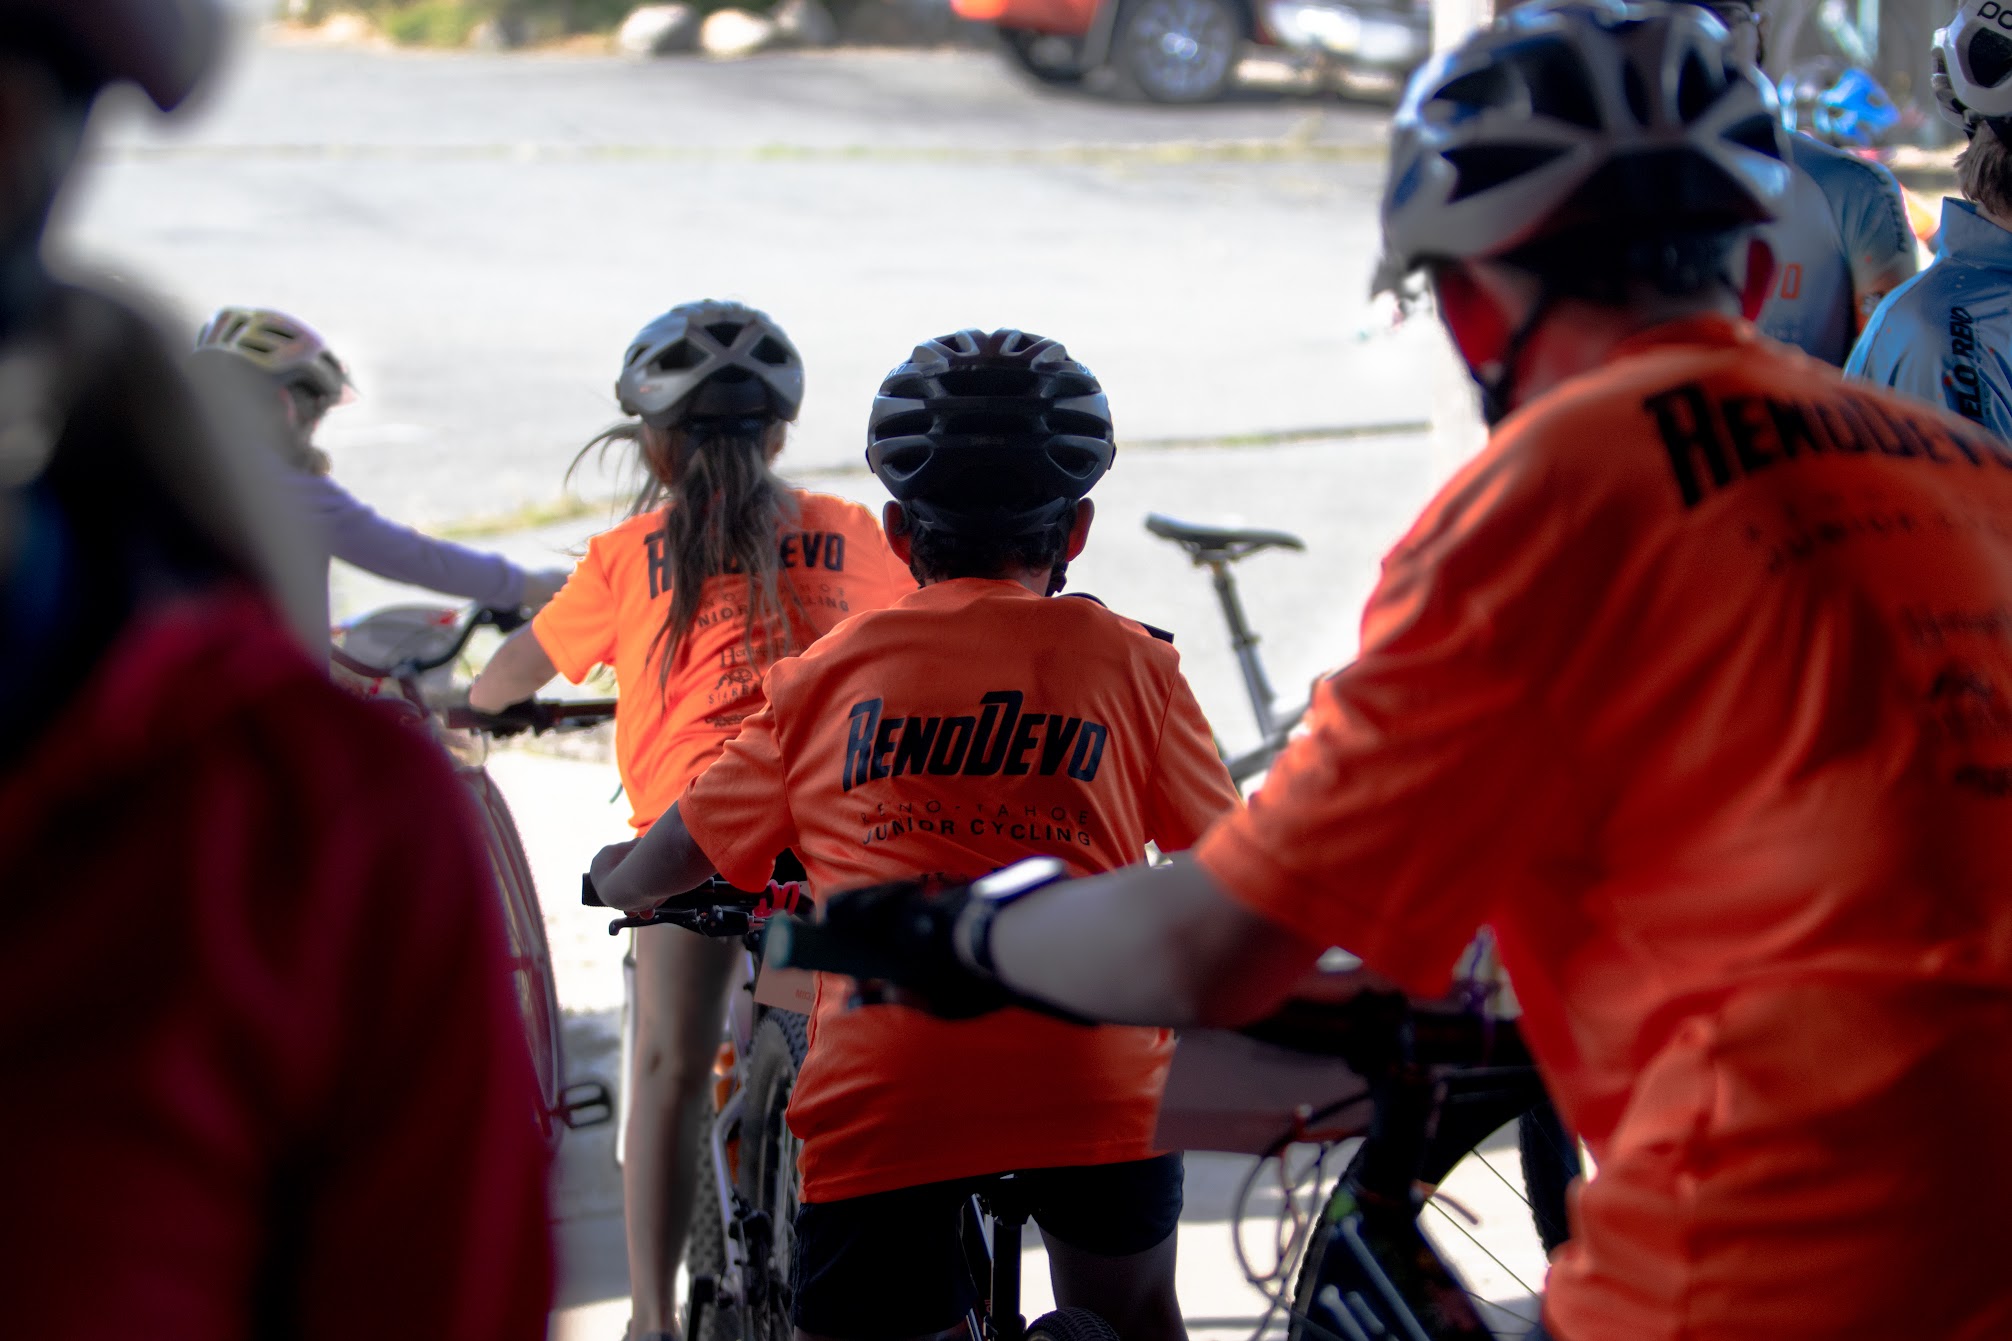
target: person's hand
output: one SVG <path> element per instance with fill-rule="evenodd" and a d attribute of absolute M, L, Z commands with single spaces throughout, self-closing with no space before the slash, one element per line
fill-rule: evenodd
<path fill-rule="evenodd" d="M 957 949 L 957 923 L 972 899 L 971 885 L 909 880 L 841 892 L 826 901 L 816 935 L 821 942 L 850 949 L 846 969 L 867 984 L 866 999 L 907 1005 L 946 1019 L 970 1019 L 1014 1004 L 1014 996 L 991 974 L 968 963 Z"/>
<path fill-rule="evenodd" d="M 636 844 L 636 839 L 603 847 L 591 862 L 590 875 L 597 894 L 608 907 L 630 913 L 641 913 L 662 901 L 663 895 L 630 888 L 633 882 L 622 878 L 620 867 Z"/>
<path fill-rule="evenodd" d="M 521 605 L 533 611 L 540 609 L 552 599 L 564 585 L 572 573 L 566 569 L 550 569 L 525 573 Z"/>

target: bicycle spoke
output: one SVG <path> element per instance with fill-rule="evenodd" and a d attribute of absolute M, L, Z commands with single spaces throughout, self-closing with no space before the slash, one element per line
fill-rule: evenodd
<path fill-rule="evenodd" d="M 1428 1202 L 1428 1206 L 1435 1210 L 1443 1220 L 1452 1225 L 1476 1248 L 1527 1294 L 1535 1296 L 1538 1292 L 1524 1281 L 1455 1217 L 1436 1205 Z M 1470 1290 L 1468 1294 L 1479 1303 L 1485 1303 L 1527 1324 L 1534 1326 L 1536 1320 L 1517 1313 L 1494 1301 L 1488 1300 Z"/>
<path fill-rule="evenodd" d="M 1527 1208 L 1531 1206 L 1526 1190 L 1507 1178 L 1499 1169 L 1494 1166 L 1487 1156 L 1476 1152 L 1475 1158 L 1500 1180 Z"/>

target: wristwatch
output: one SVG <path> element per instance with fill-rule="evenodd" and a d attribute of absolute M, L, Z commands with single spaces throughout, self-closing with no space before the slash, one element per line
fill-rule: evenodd
<path fill-rule="evenodd" d="M 1026 859 L 977 880 L 970 887 L 970 897 L 955 927 L 955 943 L 960 957 L 969 965 L 996 979 L 998 975 L 992 956 L 991 939 L 994 920 L 1004 908 L 1036 891 L 1067 879 L 1068 871 L 1064 863 L 1053 857 L 1036 857 Z"/>

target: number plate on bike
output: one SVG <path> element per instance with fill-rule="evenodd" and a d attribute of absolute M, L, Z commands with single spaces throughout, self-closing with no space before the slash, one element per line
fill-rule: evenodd
<path fill-rule="evenodd" d="M 1283 1140 L 1336 1140 L 1364 1133 L 1371 1114 L 1367 1083 L 1341 1060 L 1297 1052 L 1227 1031 L 1194 1030 L 1179 1035 L 1161 1107 L 1154 1145 L 1165 1150 L 1205 1150 L 1249 1154 L 1268 1154 Z"/>

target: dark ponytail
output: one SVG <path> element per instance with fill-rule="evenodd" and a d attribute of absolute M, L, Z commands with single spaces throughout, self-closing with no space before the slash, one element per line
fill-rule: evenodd
<path fill-rule="evenodd" d="M 589 452 L 622 443 L 634 444 L 643 472 L 627 516 L 662 509 L 671 569 L 671 606 L 651 642 L 650 655 L 657 660 L 659 687 L 667 685 L 678 648 L 698 618 L 707 579 L 720 574 L 742 576 L 743 643 L 749 668 L 755 671 L 792 651 L 781 572 L 778 536 L 796 517 L 796 503 L 788 486 L 770 469 L 769 460 L 780 447 L 786 425 L 772 417 L 724 419 L 695 418 L 660 429 L 636 421 L 611 428 L 587 444 L 573 464 L 575 469 Z"/>

